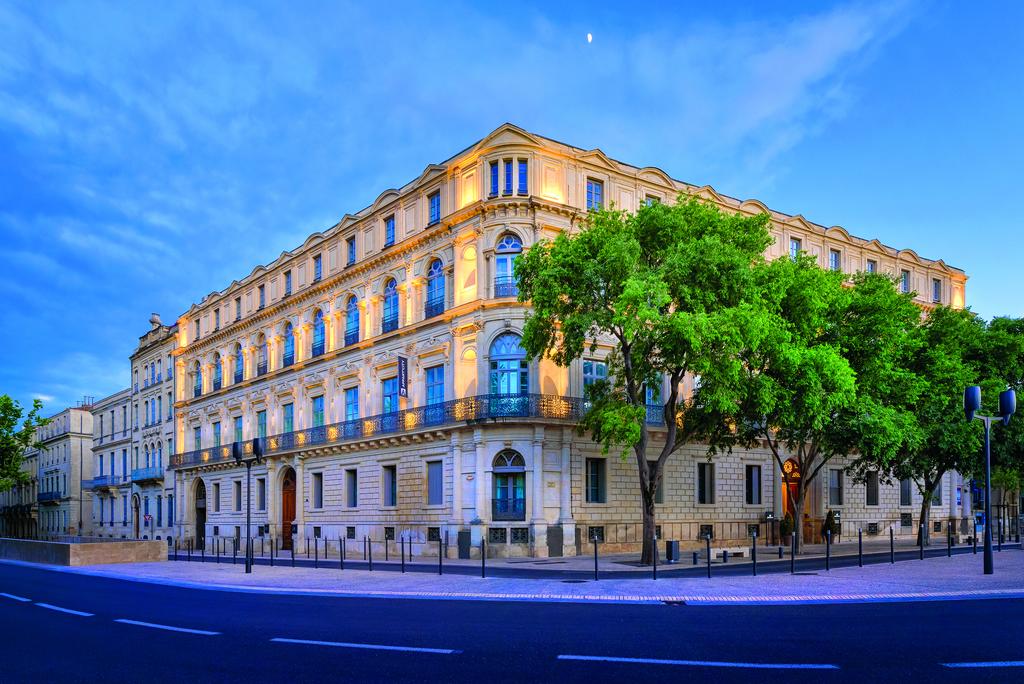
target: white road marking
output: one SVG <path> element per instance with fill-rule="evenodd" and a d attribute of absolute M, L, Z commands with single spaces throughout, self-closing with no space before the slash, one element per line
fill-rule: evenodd
<path fill-rule="evenodd" d="M 395 646 L 391 645 L 368 644 L 345 642 L 338 642 L 284 638 L 270 638 L 272 642 L 339 647 L 346 648 L 375 650 L 400 651 L 440 654 L 456 654 L 461 653 L 461 650 L 418 647 Z"/>
<path fill-rule="evenodd" d="M 839 669 L 838 665 L 828 664 L 796 663 L 761 663 L 664 659 L 602 656 L 572 655 L 558 655 L 557 660 L 593 661 L 640 664 L 653 664 L 704 667 L 761 669 L 811 669 L 815 670 L 834 669 Z"/>
<path fill-rule="evenodd" d="M 87 617 L 93 616 L 95 614 L 61 607 L 46 603 L 36 602 L 35 605 L 48 609 L 69 614 Z"/>
<path fill-rule="evenodd" d="M 11 594 L 7 593 L 0 593 L 0 596 L 14 600 L 22 602 L 31 602 L 31 599 Z"/>
<path fill-rule="evenodd" d="M 989 668 L 1012 667 L 1024 667 L 1024 661 L 990 661 L 986 662 L 970 662 L 948 663 L 943 663 L 943 666 L 949 668 Z"/>
<path fill-rule="evenodd" d="M 164 630 L 178 632 L 202 635 L 211 636 L 220 634 L 219 632 L 204 630 L 179 627 L 126 619 L 115 619 L 114 621 L 119 623 L 147 627 Z"/>

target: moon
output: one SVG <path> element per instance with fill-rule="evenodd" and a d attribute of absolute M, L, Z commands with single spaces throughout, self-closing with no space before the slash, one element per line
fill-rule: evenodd
<path fill-rule="evenodd" d="M 592 43 L 593 37 L 591 33 L 587 33 L 587 36 L 586 36 L 588 44 L 591 43 Z"/>

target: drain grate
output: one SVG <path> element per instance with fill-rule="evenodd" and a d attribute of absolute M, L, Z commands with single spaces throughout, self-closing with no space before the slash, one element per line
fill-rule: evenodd
<path fill-rule="evenodd" d="M 685 606 L 686 602 L 682 600 L 668 600 L 662 602 L 668 606 Z"/>
<path fill-rule="evenodd" d="M 569 579 L 565 580 L 561 580 L 562 583 L 584 583 L 588 580 L 578 579 Z"/>
<path fill-rule="evenodd" d="M 794 572 L 793 575 L 808 576 L 816 576 L 820 573 L 816 572 Z"/>

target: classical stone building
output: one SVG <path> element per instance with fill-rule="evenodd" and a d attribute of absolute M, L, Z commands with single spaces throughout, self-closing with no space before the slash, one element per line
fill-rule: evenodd
<path fill-rule="evenodd" d="M 85 522 L 85 532 L 90 536 L 121 538 L 133 537 L 129 504 L 131 481 L 131 453 L 132 439 L 131 416 L 131 388 L 126 389 L 92 403 L 92 478 L 83 482 L 83 487 L 91 492 L 91 505 L 88 518 Z"/>
<path fill-rule="evenodd" d="M 39 448 L 31 447 L 25 452 L 20 469 L 28 475 L 28 481 L 7 491 L 0 492 L 0 536 L 22 538 L 34 538 L 39 535 L 38 524 L 38 478 Z"/>
<path fill-rule="evenodd" d="M 135 353 L 133 367 L 172 371 L 176 381 L 133 395 L 133 403 L 174 398 L 174 435 L 160 421 L 151 435 L 143 427 L 141 444 L 172 449 L 173 484 L 163 483 L 164 502 L 174 495 L 173 535 L 201 545 L 211 537 L 245 535 L 246 471 L 232 460 L 230 443 L 263 438 L 267 459 L 252 470 L 253 532 L 289 544 L 292 537 L 411 538 L 420 554 L 437 548 L 427 543 L 447 535 L 452 555 L 487 539 L 494 554 L 550 556 L 576 553 L 596 534 L 612 549 L 637 549 L 640 526 L 635 467 L 573 433 L 585 384 L 606 374 L 604 347 L 564 370 L 547 361 L 528 361 L 518 342 L 526 310 L 516 299 L 514 259 L 537 241 L 579 227 L 590 208 L 610 204 L 631 211 L 648 201 L 672 202 L 680 192 L 702 197 L 731 212 L 770 214 L 774 242 L 766 255 L 772 259 L 803 250 L 826 267 L 851 272 L 870 269 L 894 275 L 924 308 L 937 303 L 963 306 L 966 275 L 954 267 L 805 220 L 680 181 L 655 168 L 639 168 L 610 159 L 604 153 L 565 145 L 507 125 L 401 187 L 385 191 L 367 207 L 193 305 L 172 328 L 154 328 L 174 338 Z M 703 447 L 682 449 L 670 462 L 657 510 L 662 536 L 695 543 L 706 529 L 721 543 L 746 539 L 751 526 L 783 513 L 782 483 L 768 451 L 756 449 L 707 462 Z M 918 493 L 903 501 L 899 485 L 851 482 L 838 463 L 818 481 L 804 511 L 810 525 L 829 507 L 842 511 L 844 529 L 900 527 L 901 513 L 917 514 Z M 950 494 L 960 482 L 945 483 L 942 523 L 965 515 Z M 655 443 L 664 434 L 652 418 Z"/>

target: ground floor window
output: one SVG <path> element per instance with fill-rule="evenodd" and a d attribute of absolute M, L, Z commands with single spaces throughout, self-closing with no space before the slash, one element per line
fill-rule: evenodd
<path fill-rule="evenodd" d="M 761 505 L 761 465 L 746 465 L 745 470 L 746 499 L 745 500 L 748 505 Z"/>
<path fill-rule="evenodd" d="M 715 504 L 715 472 L 713 463 L 702 462 L 697 464 L 697 504 Z"/>
<path fill-rule="evenodd" d="M 829 505 L 834 506 L 839 506 L 843 504 L 843 471 L 840 469 L 830 469 L 829 474 L 829 488 L 828 497 Z"/>
<path fill-rule="evenodd" d="M 588 458 L 586 461 L 586 501 L 589 503 L 606 503 L 606 460 L 602 458 Z"/>

